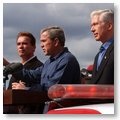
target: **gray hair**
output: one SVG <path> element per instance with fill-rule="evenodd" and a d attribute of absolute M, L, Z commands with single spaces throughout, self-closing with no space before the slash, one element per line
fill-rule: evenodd
<path fill-rule="evenodd" d="M 65 44 L 65 37 L 63 29 L 59 28 L 61 27 L 56 26 L 52 26 L 50 27 L 49 27 L 42 29 L 40 33 L 42 34 L 42 33 L 47 31 L 51 40 L 55 40 L 53 39 L 58 38 L 62 46 L 66 45 Z"/>
<path fill-rule="evenodd" d="M 114 11 L 110 9 L 105 9 L 103 10 L 96 10 L 92 12 L 90 16 L 91 16 L 91 18 L 96 15 L 98 16 L 102 16 L 102 20 L 107 22 L 110 21 L 114 23 Z"/>

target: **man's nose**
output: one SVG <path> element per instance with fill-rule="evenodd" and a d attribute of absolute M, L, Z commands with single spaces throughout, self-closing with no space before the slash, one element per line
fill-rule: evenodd
<path fill-rule="evenodd" d="M 40 42 L 40 47 L 43 48 L 43 44 L 41 43 Z"/>
<path fill-rule="evenodd" d="M 18 46 L 19 48 L 23 48 L 23 44 L 19 44 Z"/>
<path fill-rule="evenodd" d="M 94 32 L 95 30 L 93 26 L 91 28 L 91 32 Z"/>

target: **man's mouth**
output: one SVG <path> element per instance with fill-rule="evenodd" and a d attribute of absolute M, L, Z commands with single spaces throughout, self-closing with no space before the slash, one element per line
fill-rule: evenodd
<path fill-rule="evenodd" d="M 97 37 L 98 35 L 98 33 L 94 33 L 94 36 Z"/>

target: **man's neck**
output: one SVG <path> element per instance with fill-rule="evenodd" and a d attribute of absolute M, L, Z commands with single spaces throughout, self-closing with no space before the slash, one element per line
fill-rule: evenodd
<path fill-rule="evenodd" d="M 25 64 L 26 63 L 34 57 L 35 57 L 33 54 L 32 56 L 26 57 L 22 57 L 22 61 L 21 59 L 22 64 Z"/>
<path fill-rule="evenodd" d="M 112 39 L 114 39 L 113 35 L 112 37 L 108 37 L 108 38 L 100 42 L 104 43 L 103 44 L 108 41 Z"/>
<path fill-rule="evenodd" d="M 102 40 L 101 41 L 103 44 L 111 39 L 115 38 L 114 37 L 114 33 L 112 32 L 108 33 L 110 34 L 106 34 L 105 38 Z"/>
<path fill-rule="evenodd" d="M 63 46 L 59 48 L 54 52 L 54 54 L 50 56 L 53 57 L 54 57 L 60 53 L 64 50 L 64 47 Z"/>

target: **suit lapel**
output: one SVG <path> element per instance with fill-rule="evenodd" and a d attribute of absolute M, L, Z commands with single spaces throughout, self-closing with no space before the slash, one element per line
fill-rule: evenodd
<path fill-rule="evenodd" d="M 94 77 L 92 83 L 96 83 L 97 81 L 98 79 L 99 81 L 99 78 L 101 75 L 109 59 L 111 51 L 113 50 L 114 46 L 113 44 L 115 43 L 112 43 L 107 50 L 100 65 L 98 71 L 96 69 L 97 69 L 96 65 L 97 67 L 97 62 L 98 54 L 96 59 L 95 62 L 96 60 L 95 64 L 95 72 L 94 70 L 95 74 L 94 72 L 95 76 L 94 74 L 95 79 Z M 96 73 L 96 71 L 97 71 L 97 72 Z"/>
<path fill-rule="evenodd" d="M 32 66 L 32 62 L 34 65 L 34 63 L 37 59 L 36 55 L 35 57 L 34 57 L 24 65 L 26 66 L 24 67 L 28 66 Z"/>
<path fill-rule="evenodd" d="M 100 53 L 98 53 L 95 58 L 94 67 L 94 72 L 93 70 L 94 76 L 96 76 L 97 70 L 97 62 L 99 54 Z"/>

